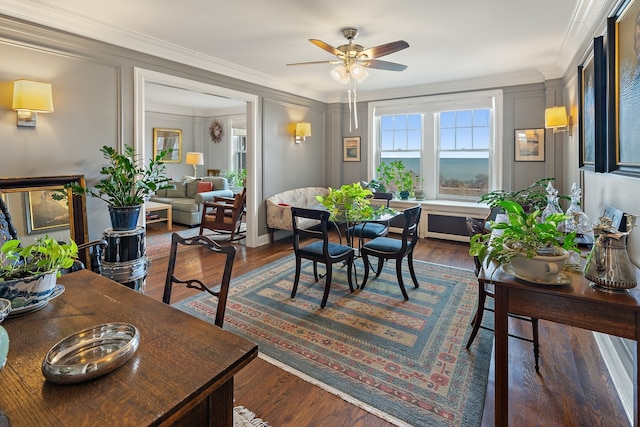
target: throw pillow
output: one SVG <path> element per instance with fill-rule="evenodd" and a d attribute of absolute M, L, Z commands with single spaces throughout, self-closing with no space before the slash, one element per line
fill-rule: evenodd
<path fill-rule="evenodd" d="M 208 192 L 213 190 L 213 187 L 211 182 L 203 181 L 205 182 L 201 181 L 197 183 L 197 192 L 199 193 Z"/>

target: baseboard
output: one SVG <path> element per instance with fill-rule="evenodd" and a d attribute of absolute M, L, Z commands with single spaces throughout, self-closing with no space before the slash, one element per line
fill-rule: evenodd
<path fill-rule="evenodd" d="M 612 336 L 596 332 L 592 332 L 606 366 L 609 372 L 620 400 L 631 425 L 633 425 L 634 407 L 633 372 L 633 355 L 629 354 L 622 338 Z"/>

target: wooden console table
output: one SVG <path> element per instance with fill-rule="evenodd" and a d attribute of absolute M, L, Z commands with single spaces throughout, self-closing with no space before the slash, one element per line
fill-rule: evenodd
<path fill-rule="evenodd" d="M 86 269 L 60 277 L 57 282 L 65 286 L 65 292 L 39 311 L 7 319 L 2 324 L 9 333 L 10 345 L 7 364 L 0 373 L 0 407 L 8 416 L 14 427 L 28 426 L 181 425 L 210 425 L 231 427 L 233 420 L 233 376 L 258 355 L 257 345 L 245 339 L 143 295 Z M 69 385 L 59 385 L 46 381 L 41 371 L 41 363 L 47 351 L 59 340 L 77 331 L 106 322 L 129 322 L 140 330 L 140 344 L 132 359 L 111 373 L 87 382 Z"/>
<path fill-rule="evenodd" d="M 508 426 L 508 331 L 508 312 L 511 312 L 638 341 L 640 340 L 640 289 L 634 288 L 627 294 L 611 294 L 591 289 L 589 282 L 581 273 L 566 272 L 570 278 L 570 284 L 559 286 L 537 285 L 520 280 L 506 273 L 501 269 L 497 269 L 494 274 L 490 267 L 480 272 L 479 280 L 482 284 L 491 283 L 495 284 L 495 426 Z M 637 345 L 634 370 L 634 426 L 640 426 L 639 414 L 640 400 L 638 389 L 640 370 L 640 345 Z M 637 279 L 640 276 L 636 270 Z"/>

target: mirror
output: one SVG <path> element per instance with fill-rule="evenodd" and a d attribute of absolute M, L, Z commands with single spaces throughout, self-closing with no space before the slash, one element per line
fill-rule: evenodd
<path fill-rule="evenodd" d="M 50 196 L 53 191 L 62 189 L 65 184 L 76 181 L 85 187 L 84 175 L 68 175 L 66 176 L 6 178 L 0 178 L 0 196 L 5 202 L 11 215 L 13 224 L 17 230 L 21 240 L 29 242 L 47 234 L 60 240 L 73 239 L 78 245 L 87 242 L 88 234 L 86 214 L 86 200 L 84 195 L 75 195 L 68 191 L 70 203 L 66 201 L 55 201 Z M 81 251 L 78 258 L 86 264 L 87 251 Z"/>

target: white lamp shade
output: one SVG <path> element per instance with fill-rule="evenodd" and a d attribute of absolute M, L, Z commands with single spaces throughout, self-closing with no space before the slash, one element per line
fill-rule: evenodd
<path fill-rule="evenodd" d="M 52 88 L 50 83 L 44 83 L 27 80 L 16 80 L 14 85 L 12 109 L 21 111 L 40 112 L 54 112 L 52 94 Z"/>
<path fill-rule="evenodd" d="M 568 118 L 565 106 L 559 106 L 557 107 L 550 107 L 545 110 L 545 128 L 551 128 L 564 127 L 568 126 Z"/>
<path fill-rule="evenodd" d="M 350 72 L 351 77 L 352 77 L 358 81 L 359 83 L 365 80 L 368 76 L 369 75 L 365 68 L 361 65 L 357 63 L 355 63 L 351 65 Z"/>
<path fill-rule="evenodd" d="M 204 163 L 203 153 L 197 152 L 187 152 L 186 155 L 185 159 L 185 163 L 189 165 L 203 165 Z"/>

